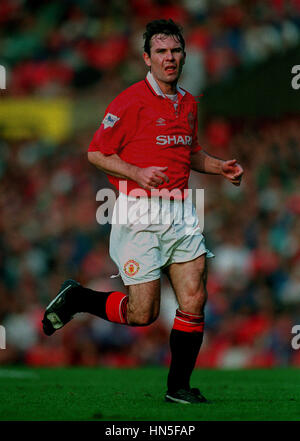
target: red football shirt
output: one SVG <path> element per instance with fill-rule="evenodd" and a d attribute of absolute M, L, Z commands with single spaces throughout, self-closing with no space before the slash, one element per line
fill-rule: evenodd
<path fill-rule="evenodd" d="M 164 173 L 169 177 L 169 183 L 163 183 L 158 189 L 165 188 L 169 190 L 178 189 L 182 191 L 188 187 L 188 181 L 190 173 L 190 155 L 201 149 L 197 139 L 198 122 L 197 117 L 197 103 L 191 94 L 178 87 L 178 104 L 175 111 L 174 103 L 170 99 L 166 98 L 158 91 L 158 87 L 152 76 L 148 74 L 146 79 L 135 84 L 125 90 L 114 99 L 106 110 L 104 118 L 99 128 L 95 133 L 89 147 L 88 151 L 99 151 L 105 155 L 118 154 L 121 159 L 129 163 L 142 168 L 152 166 L 169 167 Z M 118 184 L 126 179 L 108 175 L 109 180 L 119 191 L 126 191 Z M 127 179 L 127 194 L 134 189 L 141 188 L 136 182 Z M 145 190 L 149 196 L 149 191 Z"/>

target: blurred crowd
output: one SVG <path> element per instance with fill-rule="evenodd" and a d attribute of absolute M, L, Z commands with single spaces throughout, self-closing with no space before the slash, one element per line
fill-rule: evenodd
<path fill-rule="evenodd" d="M 183 26 L 188 56 L 184 72 L 183 85 L 195 95 L 208 84 L 230 76 L 240 66 L 251 66 L 298 44 L 300 40 L 300 0 L 243 0 L 127 0 L 70 0 L 62 2 L 55 0 L 2 0 L 0 7 L 0 59 L 8 69 L 9 93 L 14 96 L 27 94 L 49 96 L 82 94 L 93 85 L 98 89 L 102 86 L 103 90 L 121 89 L 144 76 L 144 66 L 141 55 L 143 45 L 142 36 L 146 22 L 158 18 L 172 18 Z"/>
<path fill-rule="evenodd" d="M 7 348 L 0 351 L 0 363 L 25 363 L 31 366 L 59 366 L 63 365 L 114 366 L 167 365 L 169 361 L 169 335 L 177 306 L 169 282 L 163 278 L 161 312 L 159 319 L 149 327 L 137 328 L 113 324 L 87 314 L 79 314 L 62 330 L 49 338 L 42 333 L 41 324 L 44 308 L 57 293 L 62 281 L 72 277 L 85 285 L 101 291 L 125 290 L 119 277 L 112 277 L 119 272 L 108 256 L 109 226 L 96 223 L 97 190 L 110 186 L 105 176 L 87 162 L 86 152 L 95 128 L 75 132 L 62 143 L 39 137 L 15 140 L 0 139 L 0 324 L 6 328 Z M 300 118 L 291 117 L 278 120 L 236 124 L 228 120 L 214 119 L 201 129 L 199 139 L 205 150 L 223 158 L 236 158 L 244 166 L 245 174 L 241 187 L 235 187 L 216 176 L 191 174 L 191 186 L 205 189 L 205 235 L 208 247 L 216 256 L 209 261 L 208 296 L 205 321 L 205 339 L 196 364 L 200 367 L 245 367 L 300 366 L 300 352 L 291 347 L 293 325 L 300 325 L 300 123 Z M 276 53 L 299 44 L 300 28 L 300 1 L 273 1 L 143 0 L 115 1 L 87 0 L 67 1 L 3 0 L 0 5 L 0 58 L 9 71 L 6 96 L 65 96 L 74 97 L 98 93 L 103 100 L 112 99 L 117 91 L 144 77 L 146 71 L 141 58 L 144 24 L 154 18 L 172 18 L 183 25 L 188 55 L 182 85 L 196 95 L 208 84 L 220 81 L 232 74 L 238 66 L 262 62 Z"/>

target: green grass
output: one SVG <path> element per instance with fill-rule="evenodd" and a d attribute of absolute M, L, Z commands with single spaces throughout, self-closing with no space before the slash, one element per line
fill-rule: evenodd
<path fill-rule="evenodd" d="M 193 386 L 198 386 L 211 403 L 198 405 L 185 405 L 166 403 L 163 399 L 167 374 L 167 368 L 112 369 L 108 368 L 49 368 L 31 369 L 23 367 L 1 367 L 0 372 L 0 420 L 65 421 L 94 421 L 98 420 L 109 421 L 189 421 L 238 421 L 242 420 L 251 421 L 300 421 L 300 370 L 289 368 L 258 370 L 197 370 L 193 372 L 192 382 Z"/>

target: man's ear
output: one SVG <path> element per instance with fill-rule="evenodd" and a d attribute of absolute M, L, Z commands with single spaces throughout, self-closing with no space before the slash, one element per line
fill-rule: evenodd
<path fill-rule="evenodd" d="M 144 52 L 143 55 L 144 60 L 146 64 L 149 68 L 151 68 L 151 64 L 150 55 L 149 57 L 148 53 Z"/>

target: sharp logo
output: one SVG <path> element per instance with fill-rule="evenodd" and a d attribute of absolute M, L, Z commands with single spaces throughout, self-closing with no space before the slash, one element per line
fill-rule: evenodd
<path fill-rule="evenodd" d="M 192 137 L 190 136 L 172 135 L 174 136 L 166 135 L 160 135 L 156 137 L 156 144 L 159 145 L 167 145 L 165 144 L 172 145 L 191 145 L 192 143 Z"/>

